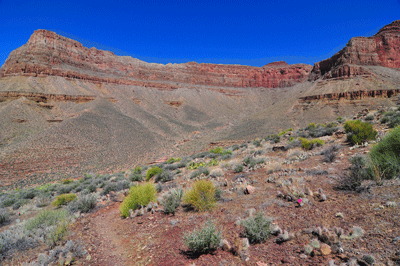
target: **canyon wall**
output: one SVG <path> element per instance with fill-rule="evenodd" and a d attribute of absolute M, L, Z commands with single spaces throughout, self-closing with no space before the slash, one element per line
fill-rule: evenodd
<path fill-rule="evenodd" d="M 380 66 L 392 68 L 400 68 L 400 19 L 382 28 L 378 33 L 371 37 L 358 37 L 352 38 L 344 48 L 333 56 L 331 58 L 315 63 L 312 72 L 310 76 L 310 80 L 315 80 L 321 77 L 325 79 L 336 78 L 350 78 L 359 75 L 367 75 L 371 73 L 361 66 Z"/>
<path fill-rule="evenodd" d="M 142 86 L 170 89 L 177 89 L 177 83 L 230 87 L 262 87 L 271 88 L 292 86 L 307 79 L 313 66 L 303 64 L 289 65 L 284 62 L 279 62 L 268 64 L 262 67 L 235 65 L 209 64 L 191 62 L 183 64 L 161 64 L 149 63 L 127 56 L 117 56 L 111 52 L 99 50 L 95 48 L 88 49 L 78 42 L 59 35 L 53 32 L 45 30 L 36 30 L 26 44 L 10 53 L 9 57 L 0 70 L 0 76 L 21 75 L 44 77 L 49 75 L 86 80 L 90 81 Z"/>

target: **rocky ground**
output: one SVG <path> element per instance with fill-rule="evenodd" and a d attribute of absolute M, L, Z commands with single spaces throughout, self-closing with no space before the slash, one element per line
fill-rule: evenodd
<path fill-rule="evenodd" d="M 288 144 L 291 133 L 281 136 L 281 143 L 273 144 L 267 141 L 243 143 L 228 159 L 219 159 L 218 166 L 209 166 L 210 176 L 199 176 L 211 180 L 223 193 L 215 209 L 208 212 L 195 212 L 180 206 L 174 216 L 162 213 L 163 206 L 153 207 L 139 216 L 123 219 L 118 209 L 128 190 L 122 190 L 99 196 L 96 208 L 87 214 L 77 214 L 62 243 L 70 240 L 81 244 L 86 253 L 73 261 L 71 265 L 259 265 L 369 265 L 371 257 L 377 265 L 400 265 L 400 228 L 399 224 L 400 194 L 400 180 L 388 180 L 380 182 L 364 181 L 359 191 L 345 191 L 337 189 L 338 180 L 350 165 L 349 158 L 355 155 L 366 155 L 372 145 L 349 146 L 343 134 L 321 137 L 326 143 L 307 152 L 299 147 L 285 151 L 280 148 Z M 194 256 L 188 250 L 182 239 L 183 235 L 201 226 L 211 218 L 221 231 L 226 244 L 212 253 Z M 243 235 L 243 228 L 240 221 L 256 214 L 260 212 L 273 219 L 275 233 L 263 243 L 248 245 Z M 37 261 L 37 254 L 50 254 L 49 247 L 42 246 L 14 253 L 3 261 L 3 265 L 21 265 L 23 261 Z M 183 167 L 181 173 L 174 175 L 174 180 L 163 183 L 159 197 L 171 187 L 189 188 L 195 179 L 189 178 L 193 171 Z M 20 207 L 21 216 L 13 216 L 10 224 L 2 227 L 2 231 L 35 215 L 39 209 Z M 248 156 L 265 161 L 252 168 L 245 167 L 243 172 L 235 173 L 234 166 L 241 163 Z M 323 151 L 337 144 L 338 150 L 334 162 L 324 162 Z M 382 136 L 387 130 L 384 125 L 374 123 Z M 198 158 L 196 162 L 210 160 Z M 372 112 L 377 118 L 380 113 Z"/>

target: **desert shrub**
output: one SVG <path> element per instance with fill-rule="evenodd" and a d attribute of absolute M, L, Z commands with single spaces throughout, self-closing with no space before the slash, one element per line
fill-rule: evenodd
<path fill-rule="evenodd" d="M 235 164 L 234 171 L 235 173 L 239 173 L 243 171 L 244 170 L 244 166 L 241 164 L 237 164 L 236 166 Z"/>
<path fill-rule="evenodd" d="M 44 207 L 49 205 L 51 201 L 49 198 L 49 196 L 43 195 L 36 197 L 36 206 L 40 208 Z"/>
<path fill-rule="evenodd" d="M 111 182 L 109 183 L 108 183 L 104 185 L 100 194 L 102 195 L 106 195 L 108 194 L 112 191 L 114 191 L 115 192 L 117 188 L 116 183 Z"/>
<path fill-rule="evenodd" d="M 70 202 L 74 200 L 77 196 L 78 195 L 74 194 L 70 193 L 72 194 L 64 194 L 57 196 L 57 198 L 51 203 L 56 207 L 60 207 L 58 206 L 66 205 Z"/>
<path fill-rule="evenodd" d="M 57 189 L 57 193 L 58 195 L 67 194 L 71 192 L 74 188 L 75 187 L 71 184 L 66 184 L 68 185 L 62 185 Z"/>
<path fill-rule="evenodd" d="M 380 142 L 371 149 L 369 153 L 370 163 L 368 167 L 370 173 L 374 173 L 375 177 L 382 178 L 391 179 L 400 176 L 400 126 L 387 133 L 389 134 L 383 138 L 381 142 Z"/>
<path fill-rule="evenodd" d="M 173 157 L 167 160 L 167 164 L 170 164 L 181 161 L 183 159 L 181 158 L 175 158 Z"/>
<path fill-rule="evenodd" d="M 146 175 L 146 180 L 148 181 L 154 176 L 164 171 L 159 167 L 155 166 L 156 167 L 153 167 L 147 170 Z"/>
<path fill-rule="evenodd" d="M 301 147 L 302 145 L 302 141 L 299 139 L 294 139 L 293 137 L 290 138 L 293 138 L 293 139 L 289 141 L 289 143 L 285 146 L 285 150 L 287 150 L 297 147 Z"/>
<path fill-rule="evenodd" d="M 208 168 L 204 167 L 200 167 L 202 168 L 199 168 L 195 171 L 190 174 L 190 179 L 191 179 L 201 176 L 203 173 L 206 177 L 207 176 L 209 175 L 209 171 Z"/>
<path fill-rule="evenodd" d="M 342 123 L 345 122 L 345 119 L 340 116 L 338 117 L 336 118 L 338 119 L 336 119 L 338 123 Z"/>
<path fill-rule="evenodd" d="M 261 147 L 261 141 L 259 140 L 254 140 L 253 143 L 254 146 L 257 147 Z"/>
<path fill-rule="evenodd" d="M 44 229 L 47 227 L 53 226 L 65 220 L 67 214 L 65 210 L 61 209 L 59 210 L 44 210 L 40 212 L 34 217 L 27 221 L 26 225 L 25 223 L 25 228 L 28 230 L 38 229 L 39 228 Z"/>
<path fill-rule="evenodd" d="M 208 253 L 213 251 L 219 247 L 221 240 L 221 234 L 216 228 L 213 222 L 208 220 L 203 227 L 199 229 L 196 229 L 188 234 L 184 234 L 183 241 L 193 253 L 199 254 Z"/>
<path fill-rule="evenodd" d="M 233 151 L 235 151 L 239 149 L 240 148 L 238 144 L 237 146 L 236 144 L 232 146 L 231 149 Z"/>
<path fill-rule="evenodd" d="M 279 133 L 278 136 L 282 136 L 286 134 L 288 132 L 285 131 L 283 131 Z"/>
<path fill-rule="evenodd" d="M 369 115 L 365 117 L 364 120 L 366 121 L 370 121 L 374 120 L 374 116 L 373 115 Z"/>
<path fill-rule="evenodd" d="M 215 206 L 216 201 L 215 196 L 215 189 L 214 185 L 211 181 L 203 180 L 198 180 L 193 184 L 193 188 L 184 194 L 183 201 L 187 204 L 191 205 L 195 210 L 200 211 L 205 211 L 213 209 Z"/>
<path fill-rule="evenodd" d="M 95 195 L 91 194 L 89 195 L 83 195 L 81 196 L 77 199 L 73 201 L 69 204 L 68 209 L 70 212 L 74 213 L 79 211 L 83 213 L 87 213 L 88 212 L 96 207 L 96 203 L 97 199 Z"/>
<path fill-rule="evenodd" d="M 38 256 L 37 260 L 29 263 L 30 266 L 56 265 L 59 260 L 60 262 L 60 258 L 66 258 L 67 254 L 72 254 L 74 259 L 75 258 L 81 258 L 88 253 L 83 248 L 81 245 L 76 243 L 71 240 L 70 240 L 66 242 L 64 246 L 59 245 L 57 246 L 45 253 L 40 253 Z"/>
<path fill-rule="evenodd" d="M 248 156 L 244 158 L 243 163 L 245 165 L 249 167 L 250 168 L 254 167 L 256 165 L 256 161 L 255 158 L 251 157 L 252 156 Z"/>
<path fill-rule="evenodd" d="M 0 226 L 1 226 L 5 224 L 9 221 L 9 216 L 10 216 L 8 212 L 4 209 L 0 209 Z"/>
<path fill-rule="evenodd" d="M 67 185 L 65 184 L 69 184 L 75 182 L 71 179 L 66 179 L 62 181 L 62 184 Z"/>
<path fill-rule="evenodd" d="M 345 130 L 347 134 L 347 141 L 348 141 L 353 144 L 362 144 L 364 141 L 369 140 L 374 140 L 378 132 L 374 130 L 371 124 L 363 122 L 359 120 L 354 120 L 352 121 L 347 121 L 344 126 Z"/>
<path fill-rule="evenodd" d="M 337 151 L 341 148 L 340 147 L 339 145 L 333 145 L 325 149 L 322 153 L 323 157 L 323 161 L 326 162 L 333 162 L 335 159 L 337 155 Z"/>
<path fill-rule="evenodd" d="M 389 126 L 387 127 L 393 128 L 400 125 L 400 112 L 391 111 L 386 113 L 385 113 L 383 118 L 379 121 L 383 124 L 387 124 Z"/>
<path fill-rule="evenodd" d="M 197 169 L 201 167 L 204 167 L 206 164 L 203 162 L 192 162 L 188 164 L 188 169 L 190 170 Z"/>
<path fill-rule="evenodd" d="M 271 234 L 270 226 L 271 224 L 271 219 L 270 219 L 266 217 L 260 212 L 255 215 L 256 216 L 250 217 L 246 218 L 248 219 L 243 220 L 241 224 L 244 228 L 244 230 L 243 235 L 249 239 L 250 243 L 257 243 L 264 242 Z"/>
<path fill-rule="evenodd" d="M 324 145 L 324 141 L 319 139 L 316 139 L 308 140 L 305 138 L 299 138 L 299 139 L 301 142 L 301 146 L 306 150 L 311 150 L 313 147 L 320 146 Z"/>
<path fill-rule="evenodd" d="M 51 247 L 53 247 L 58 241 L 62 240 L 67 230 L 68 226 L 68 222 L 65 220 L 58 223 L 53 230 L 51 230 L 46 240 L 46 244 L 47 244 Z"/>
<path fill-rule="evenodd" d="M 268 138 L 265 138 L 265 140 L 270 141 L 272 143 L 279 143 L 280 141 L 280 136 L 279 136 L 275 134 L 276 135 L 270 135 L 266 137 Z"/>
<path fill-rule="evenodd" d="M 355 156 L 350 159 L 351 165 L 348 170 L 350 170 L 348 172 L 344 173 L 339 177 L 337 186 L 339 189 L 350 190 L 357 190 L 361 184 L 363 180 L 369 179 L 371 177 L 370 176 L 365 166 L 366 166 L 366 162 L 367 162 L 365 158 L 361 156 Z"/>
<path fill-rule="evenodd" d="M 213 149 L 209 150 L 210 153 L 214 153 L 217 154 L 217 153 L 221 154 L 222 153 L 224 149 L 221 147 L 216 147 Z"/>
<path fill-rule="evenodd" d="M 156 183 L 161 182 L 167 182 L 173 180 L 173 174 L 169 171 L 164 171 L 156 175 L 155 180 Z"/>
<path fill-rule="evenodd" d="M 132 182 L 139 182 L 143 181 L 144 178 L 143 177 L 141 173 L 134 173 L 136 172 L 132 173 L 129 177 Z"/>
<path fill-rule="evenodd" d="M 232 154 L 225 154 L 221 156 L 220 159 L 220 160 L 225 161 L 223 160 L 228 160 L 232 158 Z"/>
<path fill-rule="evenodd" d="M 202 158 L 206 157 L 209 153 L 210 152 L 208 152 L 203 152 L 195 154 L 189 157 L 193 158 L 191 159 Z"/>
<path fill-rule="evenodd" d="M 183 196 L 183 190 L 180 188 L 176 189 L 173 189 L 170 191 L 165 195 L 164 195 L 162 203 L 164 208 L 164 210 L 163 208 L 164 213 L 168 214 L 170 213 L 175 214 L 175 213 L 181 202 L 181 200 Z"/>
<path fill-rule="evenodd" d="M 124 200 L 120 206 L 121 215 L 125 217 L 129 217 L 129 211 L 130 209 L 135 210 L 140 206 L 145 206 L 156 199 L 156 190 L 154 185 L 150 183 L 146 183 L 138 186 L 132 187 L 131 188 L 129 194 Z"/>
<path fill-rule="evenodd" d="M 211 171 L 209 175 L 209 176 L 214 178 L 224 176 L 224 172 L 220 169 L 215 169 Z"/>
<path fill-rule="evenodd" d="M 20 191 L 19 196 L 20 198 L 25 199 L 33 199 L 37 194 L 37 192 L 33 189 L 25 189 L 27 190 Z"/>
<path fill-rule="evenodd" d="M 29 200 L 27 199 L 21 199 L 17 200 L 12 206 L 12 209 L 15 210 L 19 209 L 19 208 L 28 203 L 29 203 Z"/>

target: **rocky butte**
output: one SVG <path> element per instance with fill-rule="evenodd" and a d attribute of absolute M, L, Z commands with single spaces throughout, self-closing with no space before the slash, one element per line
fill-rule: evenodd
<path fill-rule="evenodd" d="M 400 68 L 400 20 L 397 20 L 379 30 L 373 37 L 353 37 L 343 49 L 330 58 L 319 62 L 314 65 L 312 72 L 310 76 L 310 80 L 316 80 L 322 77 L 324 79 L 353 77 L 359 75 L 368 75 L 371 73 L 366 69 L 361 66 L 381 66 L 391 68 Z"/>
<path fill-rule="evenodd" d="M 175 89 L 177 83 L 214 86 L 233 87 L 262 87 L 271 88 L 292 86 L 297 83 L 304 82 L 311 72 L 312 66 L 304 64 L 289 65 L 284 62 L 279 62 L 259 67 L 236 65 L 208 64 L 191 62 L 183 64 L 161 64 L 149 63 L 127 56 L 117 56 L 111 52 L 99 50 L 95 48 L 88 49 L 78 42 L 46 30 L 36 30 L 26 44 L 12 52 L 0 71 L 0 77 L 14 75 L 41 76 L 57 76 L 80 79 L 90 81 L 171 89 Z"/>

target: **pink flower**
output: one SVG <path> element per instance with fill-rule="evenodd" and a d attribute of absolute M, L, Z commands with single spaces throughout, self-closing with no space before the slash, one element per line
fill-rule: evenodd
<path fill-rule="evenodd" d="M 302 200 L 300 197 L 297 202 L 299 203 L 297 204 L 301 204 Z"/>

